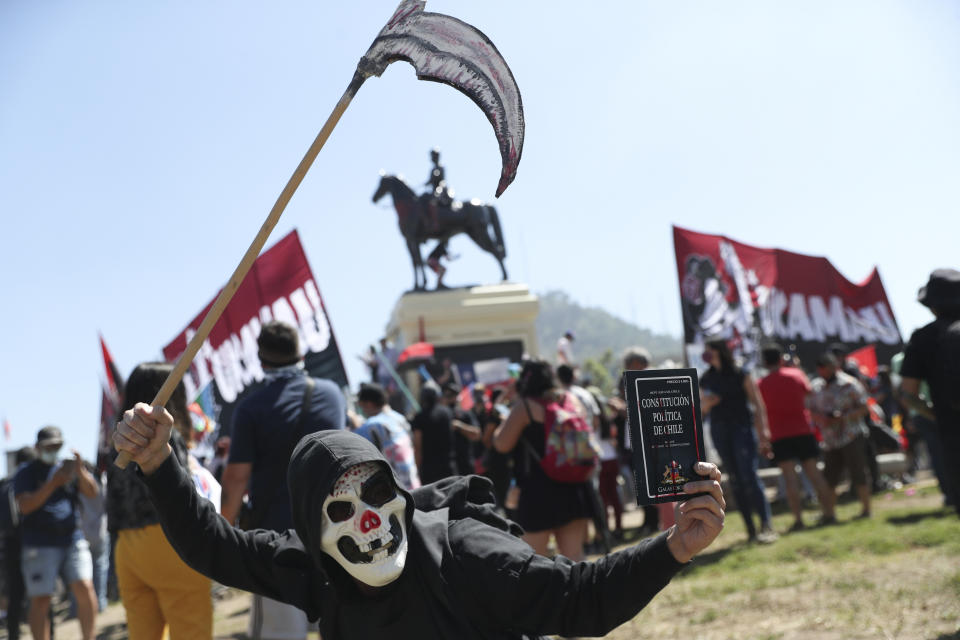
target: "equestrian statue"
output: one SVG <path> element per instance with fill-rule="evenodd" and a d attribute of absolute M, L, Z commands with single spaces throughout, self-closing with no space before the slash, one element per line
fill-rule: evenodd
<path fill-rule="evenodd" d="M 412 260 L 414 272 L 414 290 L 426 290 L 425 262 L 421 253 L 421 246 L 429 240 L 436 240 L 436 244 L 429 255 L 426 263 L 437 275 L 437 289 L 446 288 L 441 281 L 446 270 L 440 262 L 441 258 L 448 257 L 448 242 L 451 237 L 464 232 L 483 250 L 494 256 L 498 262 L 505 282 L 508 278 L 504 263 L 506 252 L 497 211 L 494 207 L 475 199 L 468 202 L 454 200 L 446 184 L 444 168 L 439 161 L 439 151 L 435 149 L 430 152 L 433 168 L 426 184 L 431 189 L 418 196 L 410 186 L 400 177 L 381 172 L 381 179 L 372 199 L 375 203 L 388 193 L 392 196 L 400 230 L 405 240 Z"/>

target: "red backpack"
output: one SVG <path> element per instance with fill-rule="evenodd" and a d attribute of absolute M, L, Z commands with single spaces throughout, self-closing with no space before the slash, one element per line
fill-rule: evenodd
<path fill-rule="evenodd" d="M 549 478 L 557 482 L 566 483 L 579 483 L 587 481 L 593 474 L 599 463 L 599 446 L 595 438 L 592 428 L 578 412 L 570 394 L 565 393 L 561 402 L 553 401 L 541 403 L 545 408 L 544 427 L 545 440 L 544 455 L 539 460 L 540 466 Z"/>

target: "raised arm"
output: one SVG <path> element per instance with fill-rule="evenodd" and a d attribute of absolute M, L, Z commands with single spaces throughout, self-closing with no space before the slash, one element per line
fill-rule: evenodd
<path fill-rule="evenodd" d="M 63 465 L 35 490 L 29 491 L 20 490 L 14 482 L 15 498 L 19 510 L 23 515 L 27 515 L 43 507 L 57 489 L 65 485 L 71 480 L 72 472 Z"/>
<path fill-rule="evenodd" d="M 277 554 L 292 547 L 296 558 L 297 542 L 292 534 L 261 530 L 245 532 L 234 528 L 218 514 L 210 502 L 198 495 L 192 480 L 176 459 L 168 442 L 173 420 L 168 412 L 141 403 L 125 414 L 114 435 L 114 444 L 119 451 L 126 451 L 140 467 L 160 517 L 164 533 L 180 557 L 195 570 L 225 585 L 256 593 L 306 609 L 311 606 L 309 599 L 309 561 L 301 547 L 299 555 L 303 555 L 302 569 L 287 561 L 282 567 L 274 561 Z"/>
<path fill-rule="evenodd" d="M 689 483 L 684 489 L 689 493 L 707 493 L 679 504 L 679 522 L 666 533 L 595 561 L 575 563 L 560 555 L 552 559 L 535 554 L 525 543 L 505 532 L 466 519 L 451 526 L 451 546 L 465 581 L 475 590 L 472 599 L 481 609 L 474 613 L 493 628 L 501 626 L 532 634 L 557 634 L 567 636 L 600 636 L 633 618 L 695 554 L 710 544 L 723 526 L 723 499 L 719 483 L 719 472 L 714 465 L 699 463 L 696 471 L 708 479 Z"/>
<path fill-rule="evenodd" d="M 451 421 L 451 425 L 455 431 L 460 432 L 464 437 L 473 442 L 480 440 L 482 436 L 482 432 L 478 426 L 464 422 L 455 418 Z"/>
<path fill-rule="evenodd" d="M 80 453 L 75 450 L 73 452 L 76 472 L 77 486 L 79 492 L 88 498 L 95 498 L 99 493 L 99 487 L 93 476 L 87 469 Z"/>

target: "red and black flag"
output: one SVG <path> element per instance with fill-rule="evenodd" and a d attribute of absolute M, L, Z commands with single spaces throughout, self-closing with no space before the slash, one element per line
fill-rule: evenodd
<path fill-rule="evenodd" d="M 102 463 L 105 456 L 109 456 L 113 448 L 111 439 L 112 431 L 122 412 L 122 402 L 124 382 L 101 334 L 99 338 L 104 364 L 104 378 L 102 382 L 102 387 L 100 429 L 98 441 L 98 457 Z"/>

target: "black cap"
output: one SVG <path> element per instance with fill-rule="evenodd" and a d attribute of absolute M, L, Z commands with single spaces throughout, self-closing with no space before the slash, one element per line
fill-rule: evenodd
<path fill-rule="evenodd" d="M 460 385 L 453 381 L 449 381 L 442 385 L 442 393 L 446 395 L 458 395 L 462 388 Z"/>
<path fill-rule="evenodd" d="M 263 325 L 257 341 L 258 345 L 258 354 L 261 364 L 272 367 L 281 367 L 293 364 L 301 360 L 298 330 L 290 324 L 280 321 L 272 321 Z"/>
<path fill-rule="evenodd" d="M 63 442 L 63 438 L 61 430 L 57 427 L 53 426 L 47 426 L 42 428 L 38 432 L 36 446 L 39 447 L 43 447 L 55 445 L 58 446 L 62 446 Z"/>
<path fill-rule="evenodd" d="M 837 357 L 831 352 L 827 351 L 819 356 L 816 361 L 816 367 L 830 367 L 839 368 L 840 363 Z"/>
<path fill-rule="evenodd" d="M 917 300 L 922 304 L 931 309 L 960 309 L 960 271 L 953 269 L 946 268 L 935 270 L 931 273 L 927 284 L 919 289 Z"/>

